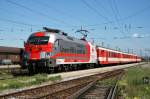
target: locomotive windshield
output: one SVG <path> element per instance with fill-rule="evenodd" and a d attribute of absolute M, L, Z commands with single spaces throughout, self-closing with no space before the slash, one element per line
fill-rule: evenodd
<path fill-rule="evenodd" d="M 31 44 L 39 45 L 44 44 L 48 44 L 49 38 L 48 36 L 33 36 L 29 37 L 29 38 L 27 42 Z"/>

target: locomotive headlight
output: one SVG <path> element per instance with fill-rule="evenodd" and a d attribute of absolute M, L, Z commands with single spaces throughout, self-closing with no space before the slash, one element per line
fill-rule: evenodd
<path fill-rule="evenodd" d="M 46 58 L 50 58 L 52 55 L 52 53 L 51 52 L 47 52 L 46 54 Z"/>
<path fill-rule="evenodd" d="M 41 52 L 40 54 L 40 58 L 50 58 L 52 55 L 52 53 L 50 52 Z"/>
<path fill-rule="evenodd" d="M 40 54 L 40 58 L 45 58 L 46 56 L 46 52 L 41 52 Z"/>

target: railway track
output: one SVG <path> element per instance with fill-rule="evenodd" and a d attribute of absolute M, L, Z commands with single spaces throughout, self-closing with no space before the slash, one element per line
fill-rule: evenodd
<path fill-rule="evenodd" d="M 0 69 L 0 73 L 1 77 L 0 75 L 0 80 L 13 79 L 19 76 L 21 76 L 28 75 L 28 71 L 24 69 L 24 70 L 20 68 L 13 68 L 9 69 L 3 69 L 5 70 Z"/>
<path fill-rule="evenodd" d="M 7 69 L 5 70 L 11 69 L 20 68 L 22 67 L 18 64 L 16 65 L 0 65 L 0 70 L 4 70 Z"/>
<path fill-rule="evenodd" d="M 4 68 L 0 68 L 0 76 L 1 74 L 0 79 L 1 80 L 13 79 L 19 76 L 25 76 L 29 75 L 28 70 L 26 69 L 23 70 L 23 69 L 17 67 L 13 68 L 6 68 L 7 66 Z M 11 77 L 9 76 L 4 76 L 7 75 L 11 75 Z M 3 74 L 4 74 L 4 75 L 3 76 Z"/>
<path fill-rule="evenodd" d="M 115 99 L 117 94 L 117 85 L 119 80 L 120 80 L 124 73 L 122 73 L 122 74 L 118 76 L 118 74 L 115 78 L 114 80 L 113 78 L 113 83 L 109 84 L 105 83 L 97 82 L 89 87 L 88 86 L 85 86 L 89 88 L 85 88 L 87 89 L 83 91 L 82 90 L 78 92 L 81 93 L 76 96 L 78 99 Z"/>
<path fill-rule="evenodd" d="M 108 78 L 113 76 L 118 75 L 124 71 L 122 70 L 118 70 L 114 71 L 98 74 L 90 76 L 79 78 L 67 81 L 65 81 L 49 85 L 46 85 L 34 88 L 29 89 L 16 92 L 5 94 L 1 95 L 0 98 L 4 99 L 11 98 L 30 98 L 39 99 L 43 98 L 43 99 L 47 98 L 62 99 L 71 99 L 76 98 L 74 97 L 78 94 L 75 92 L 77 92 L 82 89 L 82 90 L 84 89 L 85 91 L 85 87 L 87 88 L 86 86 L 92 85 L 96 83 L 97 81 Z"/>
<path fill-rule="evenodd" d="M 89 88 L 91 89 L 87 91 L 84 95 L 80 96 L 80 99 L 89 99 L 93 98 L 100 99 L 105 99 L 107 93 L 110 88 L 110 86 L 107 86 L 96 84 L 93 86 L 91 87 L 93 88 Z"/>

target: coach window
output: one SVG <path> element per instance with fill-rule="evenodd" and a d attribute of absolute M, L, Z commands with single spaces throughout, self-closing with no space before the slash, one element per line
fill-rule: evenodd
<path fill-rule="evenodd" d="M 108 57 L 110 57 L 110 52 L 108 52 Z"/>
<path fill-rule="evenodd" d="M 109 51 L 108 53 L 108 57 L 112 56 L 111 55 Z"/>
<path fill-rule="evenodd" d="M 101 53 L 103 57 L 104 55 L 104 50 L 99 51 L 101 52 L 100 55 Z"/>
<path fill-rule="evenodd" d="M 112 57 L 114 57 L 114 53 L 112 51 Z"/>
<path fill-rule="evenodd" d="M 113 57 L 115 57 L 115 53 L 113 51 Z"/>
<path fill-rule="evenodd" d="M 114 53 L 112 51 L 111 56 L 112 57 L 114 57 Z"/>

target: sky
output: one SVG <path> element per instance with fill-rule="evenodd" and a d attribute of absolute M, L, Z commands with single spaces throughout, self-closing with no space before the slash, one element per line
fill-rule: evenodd
<path fill-rule="evenodd" d="M 69 35 L 77 38 L 81 38 L 83 36 L 79 33 L 75 32 L 81 28 L 89 31 L 88 35 L 87 40 L 94 42 L 95 44 L 114 49 L 119 49 L 126 52 L 128 51 L 131 53 L 136 53 L 140 55 L 150 55 L 150 22 L 149 18 L 150 14 L 150 0 L 0 0 L 0 46 L 24 47 L 24 40 L 25 42 L 31 33 L 38 31 L 42 31 L 44 27 L 54 28 L 59 29 L 65 32 Z"/>

